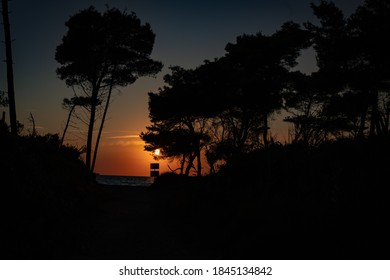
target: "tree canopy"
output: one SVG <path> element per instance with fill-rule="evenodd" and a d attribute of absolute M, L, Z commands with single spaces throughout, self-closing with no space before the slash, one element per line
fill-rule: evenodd
<path fill-rule="evenodd" d="M 229 161 L 237 155 L 268 147 L 273 138 L 270 134 L 270 118 L 276 113 L 283 111 L 284 120 L 292 124 L 290 141 L 307 145 L 315 145 L 341 137 L 363 137 L 387 134 L 389 130 L 390 110 L 389 80 L 390 41 L 387 35 L 390 28 L 390 4 L 383 0 L 367 0 L 348 17 L 332 2 L 322 1 L 318 4 L 311 4 L 312 12 L 318 19 L 317 23 L 308 22 L 302 26 L 293 22 L 286 22 L 273 34 L 265 35 L 260 32 L 254 35 L 243 34 L 237 37 L 236 42 L 226 44 L 225 55 L 212 61 L 206 61 L 195 69 L 171 68 L 172 73 L 165 77 L 166 86 L 155 93 L 149 93 L 149 108 L 152 125 L 141 136 L 147 144 L 145 148 L 149 151 L 159 148 L 166 149 L 165 158 L 181 158 L 182 165 L 187 154 L 187 161 L 190 167 L 195 159 L 202 162 L 201 155 L 209 164 L 212 171 L 217 160 Z M 316 55 L 318 71 L 310 74 L 304 74 L 296 69 L 301 51 L 312 47 Z"/>
<path fill-rule="evenodd" d="M 102 13 L 91 7 L 72 16 L 66 23 L 68 30 L 61 43 L 56 50 L 55 58 L 62 65 L 56 70 L 59 78 L 66 81 L 66 85 L 78 88 L 80 94 L 89 98 L 90 103 L 88 107 L 89 114 L 88 131 L 86 147 L 86 164 L 93 172 L 93 164 L 91 165 L 93 138 L 93 132 L 96 119 L 96 111 L 99 104 L 107 104 L 104 115 L 105 117 L 113 88 L 126 86 L 133 83 L 141 76 L 153 76 L 161 70 L 162 66 L 161 62 L 155 61 L 150 57 L 154 45 L 155 35 L 148 23 L 142 24 L 140 20 L 135 14 L 113 8 Z M 97 153 L 98 139 L 95 144 L 95 157 Z M 100 127 L 103 128 L 104 117 Z"/>
<path fill-rule="evenodd" d="M 275 112 L 282 108 L 282 92 L 286 89 L 289 79 L 289 69 L 295 66 L 300 50 L 308 45 L 309 34 L 297 24 L 288 21 L 275 34 L 268 36 L 259 33 L 255 35 L 244 35 L 237 37 L 236 43 L 227 43 L 225 57 L 211 61 L 206 61 L 196 69 L 184 69 L 180 67 L 171 67 L 172 74 L 164 76 L 167 85 L 155 93 L 149 93 L 149 102 L 150 118 L 153 124 L 147 132 L 140 135 L 147 144 L 146 150 L 151 151 L 158 148 L 162 148 L 164 156 L 170 158 L 181 157 L 181 167 L 187 160 L 187 175 L 195 158 L 197 162 L 197 175 L 201 174 L 202 153 L 212 169 L 217 160 L 228 160 L 240 153 L 247 152 L 262 146 L 267 147 L 269 140 L 268 132 L 269 128 L 268 119 Z M 183 143 L 178 146 L 178 142 Z"/>

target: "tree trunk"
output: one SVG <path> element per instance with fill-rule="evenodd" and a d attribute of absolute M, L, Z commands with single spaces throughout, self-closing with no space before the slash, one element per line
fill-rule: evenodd
<path fill-rule="evenodd" d="M 202 171 L 201 155 L 199 147 L 197 151 L 196 150 L 197 166 L 197 175 L 198 177 L 202 176 L 201 169 Z"/>
<path fill-rule="evenodd" d="M 186 168 L 185 172 L 185 176 L 189 176 L 189 174 L 193 165 L 193 160 L 194 162 L 195 156 L 192 154 L 190 154 L 187 167 Z"/>
<path fill-rule="evenodd" d="M 184 173 L 185 159 L 186 158 L 184 153 L 183 156 L 180 166 L 180 175 L 183 175 Z"/>
<path fill-rule="evenodd" d="M 268 114 L 264 114 L 264 124 L 263 137 L 264 147 L 267 148 L 268 148 L 269 145 L 268 140 Z"/>
<path fill-rule="evenodd" d="M 373 90 L 371 93 L 371 102 L 372 110 L 371 114 L 370 131 L 370 136 L 374 136 L 376 134 L 380 134 L 379 120 L 378 103 L 378 92 L 377 90 Z"/>
<path fill-rule="evenodd" d="M 215 169 L 214 164 L 215 162 L 209 158 L 208 157 L 207 161 L 209 165 L 210 168 L 209 173 L 210 175 L 215 174 Z"/>
<path fill-rule="evenodd" d="M 93 133 L 95 121 L 96 111 L 97 101 L 98 91 L 99 87 L 95 87 L 92 91 L 91 102 L 91 106 L 90 119 L 88 129 L 87 139 L 86 152 L 86 164 L 87 168 L 91 171 L 91 155 L 92 151 Z"/>
<path fill-rule="evenodd" d="M 73 106 L 71 108 L 70 112 L 69 112 L 67 120 L 63 133 L 60 144 L 60 146 L 62 146 L 64 141 L 67 130 L 70 122 L 71 116 L 76 106 L 76 104 L 73 104 Z"/>
<path fill-rule="evenodd" d="M 94 151 L 92 164 L 91 171 L 92 172 L 94 171 L 97 155 L 98 149 L 102 131 L 104 126 L 104 124 L 110 101 L 112 91 L 113 87 L 113 81 L 110 85 L 106 103 L 100 126 L 96 142 Z"/>
<path fill-rule="evenodd" d="M 368 105 L 367 102 L 364 106 L 363 110 L 361 114 L 360 124 L 359 129 L 357 135 L 358 138 L 362 138 L 364 137 L 364 133 L 366 122 L 367 113 L 368 109 Z"/>
<path fill-rule="evenodd" d="M 37 132 L 35 124 L 35 120 L 31 112 L 30 113 L 30 117 L 29 121 L 30 120 L 32 124 L 32 128 L 31 135 L 29 136 L 35 137 L 37 136 Z"/>
<path fill-rule="evenodd" d="M 384 129 L 386 136 L 389 132 L 390 115 L 390 104 L 388 104 L 385 106 L 384 119 Z"/>
<path fill-rule="evenodd" d="M 194 126 L 192 125 L 191 121 L 188 121 L 187 123 L 187 127 L 189 128 L 194 146 L 194 156 L 191 155 L 192 160 L 191 161 L 191 166 L 193 163 L 193 161 L 196 157 L 197 161 L 197 176 L 201 176 L 201 170 L 202 166 L 201 162 L 200 143 L 199 137 L 197 137 Z"/>
<path fill-rule="evenodd" d="M 6 52 L 7 76 L 8 95 L 10 119 L 11 133 L 16 136 L 17 134 L 17 127 L 16 108 L 15 99 L 14 84 L 13 69 L 12 48 L 11 44 L 12 44 L 11 38 L 10 27 L 8 12 L 8 0 L 2 0 L 2 9 L 3 23 L 5 40 Z"/>

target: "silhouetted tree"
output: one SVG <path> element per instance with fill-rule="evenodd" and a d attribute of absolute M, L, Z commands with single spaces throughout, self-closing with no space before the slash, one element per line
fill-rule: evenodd
<path fill-rule="evenodd" d="M 317 94 L 315 100 L 318 104 L 318 110 L 316 116 L 313 120 L 316 124 L 316 130 L 323 132 L 321 141 L 327 140 L 328 136 L 334 137 L 341 131 L 347 130 L 346 121 L 343 110 L 345 109 L 343 96 L 347 90 L 348 76 L 348 62 L 352 56 L 350 34 L 346 19 L 342 11 L 331 2 L 322 1 L 317 5 L 312 3 L 311 7 L 315 16 L 319 19 L 320 24 L 318 26 L 311 23 L 306 23 L 305 26 L 312 34 L 313 38 L 313 46 L 316 53 L 318 72 L 314 73 L 309 81 L 315 79 L 314 87 L 312 81 L 309 89 Z M 355 101 L 352 97 L 348 101 Z"/>
<path fill-rule="evenodd" d="M 36 128 L 35 119 L 32 113 L 30 111 L 30 117 L 27 119 L 30 121 L 31 125 L 31 130 L 29 130 L 29 137 L 34 138 L 38 135 L 37 129 Z"/>
<path fill-rule="evenodd" d="M 317 145 L 327 139 L 328 131 L 326 131 L 322 125 L 322 114 L 324 102 L 324 96 L 319 89 L 319 85 L 316 81 L 316 74 L 308 75 L 307 75 L 298 71 L 290 73 L 290 80 L 291 78 L 289 89 L 284 94 L 284 109 L 290 114 L 283 120 L 293 124 L 293 129 L 288 133 L 292 143 L 302 143 L 305 145 Z"/>
<path fill-rule="evenodd" d="M 69 111 L 68 116 L 63 133 L 60 142 L 60 146 L 62 146 L 64 142 L 65 136 L 69 126 L 71 119 L 71 118 L 74 113 L 77 106 L 86 107 L 90 106 L 90 98 L 88 97 L 79 96 L 75 96 L 70 99 L 66 98 L 63 99 L 62 108 Z"/>
<path fill-rule="evenodd" d="M 185 173 L 188 174 L 188 169 L 193 165 L 193 161 L 197 158 L 197 171 L 199 176 L 201 171 L 201 156 L 203 152 L 212 172 L 215 163 L 219 160 L 228 161 L 236 155 L 250 151 L 260 147 L 262 138 L 264 147 L 268 146 L 269 117 L 282 107 L 282 93 L 287 85 L 290 69 L 296 65 L 300 50 L 309 44 L 309 33 L 301 29 L 298 24 L 288 22 L 283 25 L 281 29 L 271 36 L 260 34 L 238 36 L 236 44 L 227 44 L 225 57 L 206 62 L 195 69 L 187 70 L 177 67 L 171 68 L 172 73 L 164 78 L 167 85 L 156 93 L 149 93 L 149 109 L 152 126 L 147 128 L 148 132 L 141 134 L 141 138 L 147 143 L 145 149 L 151 151 L 157 148 L 163 148 L 170 150 L 164 156 L 169 158 L 177 157 L 181 159 L 181 169 L 183 173 L 185 161 L 187 167 Z"/>
<path fill-rule="evenodd" d="M 279 31 L 269 36 L 261 34 L 239 36 L 235 44 L 229 43 L 225 49 L 227 53 L 221 59 L 208 63 L 203 67 L 204 77 L 209 77 L 201 81 L 208 85 L 204 90 L 208 91 L 216 108 L 213 126 L 220 126 L 219 133 L 220 142 L 209 151 L 209 155 L 214 150 L 214 158 L 224 155 L 226 160 L 233 155 L 249 151 L 261 147 L 260 138 L 264 147 L 268 147 L 269 137 L 269 119 L 271 115 L 282 107 L 282 94 L 285 90 L 288 82 L 290 69 L 297 64 L 296 60 L 301 50 L 309 45 L 309 33 L 301 29 L 299 25 L 291 22 L 286 22 Z"/>
<path fill-rule="evenodd" d="M 311 31 L 314 37 L 313 43 L 317 54 L 318 74 L 323 80 L 327 80 L 322 89 L 327 92 L 328 97 L 323 115 L 332 121 L 334 126 L 340 124 L 339 130 L 348 132 L 357 137 L 363 137 L 368 126 L 370 135 L 379 134 L 389 131 L 385 124 L 389 85 L 389 71 L 387 67 L 390 58 L 388 50 L 390 46 L 387 34 L 390 30 L 390 21 L 388 16 L 390 10 L 388 1 L 380 0 L 368 0 L 354 12 L 347 20 L 340 9 L 330 2 L 321 1 L 319 5 L 311 5 L 314 13 L 320 21 L 319 26 L 309 23 L 305 26 Z M 348 119 L 348 124 L 339 121 L 344 118 Z M 367 120 L 371 121 L 367 125 Z"/>
<path fill-rule="evenodd" d="M 351 35 L 355 48 L 355 57 L 352 61 L 354 68 L 352 71 L 355 76 L 353 87 L 364 90 L 367 97 L 366 99 L 371 108 L 370 125 L 369 135 L 382 134 L 387 133 L 389 128 L 385 124 L 386 108 L 380 108 L 380 101 L 384 99 L 388 102 L 390 90 L 390 70 L 388 66 L 390 65 L 390 39 L 388 35 L 390 31 L 390 5 L 389 1 L 383 0 L 366 0 L 363 5 L 358 7 L 355 13 L 350 16 L 349 24 L 351 31 Z"/>
<path fill-rule="evenodd" d="M 175 160 L 179 160 L 179 170 L 181 175 L 189 175 L 194 166 L 193 164 L 196 156 L 192 144 L 194 141 L 193 137 L 187 129 L 178 127 L 172 128 L 166 127 L 167 123 L 160 123 L 160 125 L 156 124 L 150 127 L 147 127 L 147 132 L 141 134 L 141 139 L 146 142 L 145 151 L 153 152 L 157 149 L 159 149 L 163 152 L 158 156 L 154 155 L 155 159 L 167 159 L 171 161 Z"/>
<path fill-rule="evenodd" d="M 103 114 L 98 133 L 94 151 L 93 156 L 92 165 L 91 169 L 94 170 L 95 165 L 97 156 L 98 149 L 102 132 L 103 130 L 106 117 L 110 103 L 113 88 L 113 84 L 112 82 L 109 86 L 108 92 L 107 94 L 106 103 L 104 109 Z"/>
<path fill-rule="evenodd" d="M 11 132 L 14 136 L 18 134 L 18 129 L 16 113 L 15 93 L 14 88 L 13 66 L 12 51 L 12 40 L 11 36 L 9 16 L 8 5 L 8 0 L 2 0 L 2 12 L 4 32 L 5 39 L 6 53 L 7 75 L 8 97 L 8 104 L 9 108 Z"/>
<path fill-rule="evenodd" d="M 153 126 L 147 128 L 147 132 L 141 134 L 141 138 L 147 143 L 144 150 L 153 151 L 158 148 L 163 149 L 162 157 L 167 158 L 178 158 L 181 163 L 181 173 L 188 175 L 192 167 L 196 170 L 198 176 L 201 176 L 202 166 L 201 153 L 208 139 L 205 129 L 207 120 L 203 114 L 202 107 L 204 101 L 199 94 L 199 81 L 195 70 L 186 70 L 180 67 L 171 67 L 172 74 L 165 75 L 164 80 L 167 85 L 161 89 L 156 93 L 149 93 L 149 115 Z M 194 163 L 196 158 L 197 165 L 195 169 Z"/>
<path fill-rule="evenodd" d="M 108 92 L 119 86 L 126 86 L 136 81 L 139 76 L 153 76 L 161 70 L 162 64 L 150 58 L 154 43 L 155 36 L 148 23 L 142 24 L 134 13 L 128 14 L 117 9 L 107 9 L 102 15 L 93 6 L 72 16 L 66 23 L 68 30 L 67 34 L 63 37 L 62 42 L 57 48 L 55 58 L 62 66 L 57 69 L 58 76 L 65 81 L 68 86 L 78 87 L 85 96 L 90 98 L 89 110 L 90 114 L 88 128 L 86 151 L 86 165 L 93 173 L 92 156 L 93 134 L 96 118 L 96 111 L 99 103 L 107 103 L 106 110 L 110 101 Z M 104 121 L 103 117 L 101 126 L 102 128 Z"/>

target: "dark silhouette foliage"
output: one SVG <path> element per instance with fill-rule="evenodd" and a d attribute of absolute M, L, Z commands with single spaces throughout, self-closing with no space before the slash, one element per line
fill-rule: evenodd
<path fill-rule="evenodd" d="M 188 70 L 178 67 L 171 67 L 172 73 L 165 76 L 166 86 L 157 93 L 149 93 L 149 104 L 150 118 L 153 125 L 147 128 L 149 132 L 141 134 L 141 138 L 148 144 L 145 148 L 148 152 L 158 148 L 166 149 L 165 158 L 180 158 L 182 174 L 185 161 L 190 169 L 195 158 L 197 162 L 197 175 L 201 175 L 201 167 L 202 157 L 207 159 L 211 172 L 215 170 L 214 165 L 218 160 L 228 161 L 237 154 L 244 153 L 262 147 L 267 148 L 270 140 L 269 129 L 269 118 L 282 108 L 282 95 L 289 85 L 290 77 L 289 71 L 296 65 L 300 50 L 309 46 L 310 34 L 295 23 L 287 22 L 275 34 L 268 36 L 259 33 L 255 35 L 245 35 L 237 37 L 237 42 L 227 44 L 225 57 L 206 62 L 195 69 Z M 171 140 L 164 142 L 169 134 Z M 189 169 L 184 173 L 189 175 Z M 180 137 L 186 134 L 186 138 Z"/>
<path fill-rule="evenodd" d="M 149 93 L 149 102 L 150 116 L 153 125 L 149 127 L 147 133 L 141 133 L 141 138 L 148 144 L 144 149 L 151 152 L 158 148 L 162 150 L 161 158 L 178 158 L 180 162 L 180 173 L 188 175 L 193 168 L 200 177 L 202 169 L 201 152 L 205 145 L 209 141 L 209 137 L 206 133 L 206 118 L 203 114 L 203 100 L 199 90 L 199 83 L 196 71 L 192 70 L 188 70 L 178 67 L 171 67 L 172 73 L 165 76 L 164 79 L 167 84 L 164 88 L 160 89 L 158 93 Z M 197 167 L 193 166 L 196 159 Z"/>
<path fill-rule="evenodd" d="M 387 201 L 390 194 L 387 186 L 390 163 L 389 117 L 388 32 L 390 11 L 388 0 L 367 0 L 348 18 L 334 3 L 323 1 L 311 6 L 318 23 L 306 23 L 303 29 L 293 23 L 286 23 L 280 30 L 269 36 L 261 34 L 240 36 L 235 43 L 228 43 L 225 56 L 211 61 L 206 61 L 196 69 L 186 70 L 176 67 L 167 82 L 168 86 L 157 93 L 149 93 L 149 106 L 152 125 L 143 136 L 149 151 L 159 147 L 180 149 L 174 145 L 181 143 L 180 148 L 189 147 L 194 136 L 179 134 L 177 127 L 162 124 L 173 111 L 176 118 L 169 119 L 176 124 L 186 118 L 203 122 L 202 131 L 210 137 L 204 143 L 203 157 L 210 165 L 210 175 L 202 178 L 190 178 L 167 173 L 155 182 L 153 190 L 157 196 L 164 196 L 170 200 L 157 206 L 166 215 L 191 220 L 181 224 L 181 233 L 194 231 L 190 224 L 197 224 L 196 235 L 200 240 L 193 251 L 207 258 L 279 258 L 282 251 L 283 258 L 348 259 L 384 258 L 390 245 L 387 237 L 386 220 L 390 210 Z M 267 134 L 269 130 L 268 117 L 281 110 L 286 112 L 285 120 L 293 125 L 290 143 L 283 144 L 273 141 Z M 304 74 L 294 69 L 301 50 L 312 46 L 316 54 L 318 71 L 310 74 Z M 218 159 L 224 161 L 217 173 L 213 168 Z M 378 248 L 386 248 L 379 253 Z"/>
<path fill-rule="evenodd" d="M 75 96 L 70 99 L 66 98 L 63 99 L 62 108 L 69 111 L 68 116 L 63 133 L 61 139 L 60 145 L 62 146 L 63 145 L 67 130 L 71 121 L 72 115 L 75 113 L 76 107 L 82 107 L 87 108 L 92 105 L 91 104 L 91 97 Z M 102 103 L 99 101 L 98 106 Z"/>
<path fill-rule="evenodd" d="M 319 20 L 317 24 L 306 23 L 303 28 L 289 21 L 273 34 L 242 35 L 233 43 L 227 44 L 224 56 L 191 69 L 174 66 L 164 78 L 165 87 L 149 94 L 149 109 L 151 124 L 141 135 L 147 151 L 162 150 L 156 158 L 179 160 L 178 174 L 166 173 L 156 178 L 151 187 L 105 186 L 97 184 L 89 166 L 84 164 L 80 158 L 83 151 L 63 144 L 57 134 L 40 135 L 34 128 L 28 135 L 13 137 L 5 121 L 0 126 L 0 177 L 2 184 L 1 218 L 6 241 L 0 252 L 2 258 L 69 259 L 355 259 L 387 259 L 390 244 L 387 220 L 390 212 L 388 178 L 390 171 L 390 141 L 388 133 L 390 116 L 388 54 L 389 41 L 388 37 L 390 4 L 383 0 L 366 0 L 348 19 L 335 4 L 324 1 L 312 5 L 313 13 Z M 103 15 L 91 7 L 73 16 L 68 22 L 69 31 L 56 51 L 61 64 L 57 74 L 73 87 L 78 87 L 82 94 L 64 100 L 63 105 L 69 112 L 68 121 L 79 108 L 91 111 L 103 107 L 105 116 L 113 87 L 126 85 L 135 81 L 138 76 L 158 73 L 162 65 L 149 59 L 155 37 L 148 25 L 142 25 L 135 16 L 110 8 Z M 274 140 L 270 135 L 272 116 L 283 110 L 287 114 L 284 120 L 292 124 L 291 141 L 283 144 Z M 313 46 L 317 56 L 318 72 L 303 74 L 295 69 L 300 51 Z M 129 33 L 121 28 L 131 21 L 140 33 Z M 210 174 L 205 177 L 204 166 L 205 161 L 209 164 Z M 148 53 L 135 60 L 143 49 Z"/>
<path fill-rule="evenodd" d="M 91 7 L 72 16 L 66 23 L 68 30 L 61 43 L 57 48 L 55 58 L 62 65 L 56 70 L 59 78 L 66 81 L 67 86 L 80 88 L 82 94 L 91 99 L 88 107 L 89 115 L 86 149 L 86 164 L 93 173 L 94 162 L 92 158 L 93 134 L 96 117 L 96 111 L 100 103 L 109 104 L 112 89 L 119 86 L 126 86 L 133 83 L 141 76 L 153 76 L 161 70 L 162 64 L 150 58 L 154 43 L 155 36 L 149 24 L 141 24 L 140 20 L 134 13 L 128 14 L 115 8 L 109 9 L 102 14 L 93 7 Z M 101 128 L 106 120 L 102 119 Z M 96 147 L 100 144 L 96 141 Z M 107 104 L 105 111 L 109 108 Z M 95 155 L 98 149 L 95 148 Z"/>
<path fill-rule="evenodd" d="M 78 224 L 78 217 L 82 218 L 87 209 L 93 206 L 87 200 L 87 194 L 94 184 L 94 179 L 80 158 L 80 153 L 76 148 L 69 146 L 59 146 L 60 140 L 57 134 L 19 136 L 18 138 L 11 137 L 10 133 L 5 134 L 2 130 L 0 136 L 0 177 L 2 184 L 1 215 L 4 229 L 3 236 L 8 242 L 4 245 L 0 254 L 3 259 L 33 259 L 42 257 L 46 258 L 76 258 L 76 254 L 80 254 L 78 239 L 82 238 Z"/>
<path fill-rule="evenodd" d="M 349 18 L 345 18 L 341 10 L 331 2 L 321 1 L 319 5 L 311 4 L 314 13 L 320 21 L 319 27 L 311 23 L 305 24 L 309 31 L 313 33 L 314 38 L 313 42 L 317 55 L 317 61 L 319 69 L 318 74 L 324 81 L 331 81 L 323 83 L 323 91 L 328 94 L 323 115 L 331 119 L 340 119 L 347 116 L 348 126 L 343 123 L 337 129 L 359 137 L 379 135 L 388 133 L 389 127 L 386 121 L 388 113 L 387 109 L 389 88 L 387 82 L 389 75 L 387 67 L 389 58 L 387 32 L 390 27 L 388 16 L 390 12 L 389 4 L 385 1 L 367 0 Z M 349 102 L 348 109 L 344 104 Z M 331 121 L 330 125 L 338 125 Z"/>

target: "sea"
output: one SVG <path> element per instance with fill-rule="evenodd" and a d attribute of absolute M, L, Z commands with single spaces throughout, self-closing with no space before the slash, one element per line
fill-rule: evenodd
<path fill-rule="evenodd" d="M 122 176 L 102 175 L 98 175 L 97 174 L 96 179 L 98 183 L 103 185 L 120 186 L 131 186 L 144 187 L 148 187 L 153 183 L 155 178 L 154 177 L 138 176 Z"/>

